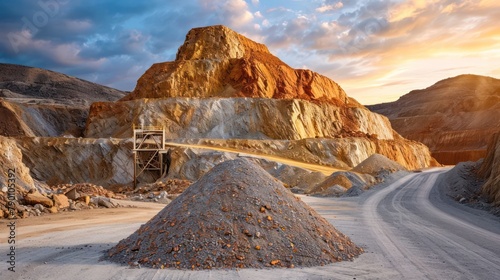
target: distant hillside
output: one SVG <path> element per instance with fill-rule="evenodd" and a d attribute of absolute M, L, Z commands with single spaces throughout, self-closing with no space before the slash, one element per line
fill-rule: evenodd
<path fill-rule="evenodd" d="M 487 146 L 494 133 L 500 131 L 500 79 L 475 75 L 461 75 L 456 77 L 445 79 L 425 89 L 412 91 L 394 102 L 368 106 L 370 110 L 384 115 L 389 118 L 394 129 L 406 138 L 424 143 L 429 147 L 433 156 L 442 164 L 455 164 L 462 161 L 477 160 L 485 156 Z"/>
<path fill-rule="evenodd" d="M 51 100 L 57 103 L 70 104 L 84 104 L 89 105 L 94 102 L 103 101 L 114 101 L 120 99 L 128 93 L 100 85 L 63 74 L 43 69 L 17 65 L 0 63 L 0 97 L 9 98 L 24 98 L 47 99 Z"/>
<path fill-rule="evenodd" d="M 80 136 L 87 120 L 90 105 L 95 102 L 104 101 L 116 101 L 128 93 L 48 70 L 18 65 L 6 64 L 0 64 L 0 135 L 5 136 L 54 136 L 67 135 Z"/>

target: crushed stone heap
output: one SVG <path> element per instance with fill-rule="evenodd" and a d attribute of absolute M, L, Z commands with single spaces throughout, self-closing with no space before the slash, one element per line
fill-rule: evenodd
<path fill-rule="evenodd" d="M 408 170 L 398 163 L 380 154 L 372 154 L 372 155 L 356 166 L 351 171 L 364 174 L 369 174 L 375 176 L 380 172 L 384 170 L 389 171 L 390 173 L 402 170 Z"/>
<path fill-rule="evenodd" d="M 327 221 L 290 192 L 279 182 L 258 166 L 244 158 L 220 163 L 129 237 L 120 241 L 117 245 L 109 250 L 105 258 L 118 263 L 129 264 L 137 263 L 143 266 L 157 268 L 199 269 L 226 268 L 301 267 L 322 265 L 343 260 L 350 260 L 362 253 L 362 249 L 353 244 L 349 238 L 337 230 Z"/>

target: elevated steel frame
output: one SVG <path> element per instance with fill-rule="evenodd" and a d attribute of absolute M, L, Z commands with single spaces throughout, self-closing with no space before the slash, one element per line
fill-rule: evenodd
<path fill-rule="evenodd" d="M 165 132 L 164 127 L 154 126 L 145 126 L 137 127 L 133 126 L 133 132 L 134 146 L 133 150 L 134 160 L 134 188 L 137 188 L 137 178 L 146 171 L 158 171 L 160 178 L 163 174 L 164 168 L 163 160 L 163 156 L 165 152 Z"/>

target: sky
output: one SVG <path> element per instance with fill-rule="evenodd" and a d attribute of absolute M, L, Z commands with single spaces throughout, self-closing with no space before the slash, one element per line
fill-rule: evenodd
<path fill-rule="evenodd" d="M 126 0 L 17 0 L 0 2 L 0 62 L 44 68 L 123 90 L 133 91 L 138 78 L 154 63 L 174 60 L 177 50 L 182 44 L 188 31 L 195 27 L 222 24 L 258 42 L 266 44 L 272 53 L 292 67 L 310 69 L 335 80 L 350 95 L 365 105 L 392 101 L 412 90 L 425 88 L 440 80 L 462 74 L 475 74 L 500 78 L 500 0 L 466 0 L 460 1 L 438 0 L 303 0 L 220 0 L 152 0 L 148 1 Z"/>

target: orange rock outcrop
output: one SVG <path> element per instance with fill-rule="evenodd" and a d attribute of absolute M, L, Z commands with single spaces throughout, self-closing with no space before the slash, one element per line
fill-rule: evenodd
<path fill-rule="evenodd" d="M 154 64 L 139 80 L 134 92 L 121 100 L 130 100 L 144 98 L 188 97 L 206 98 L 213 97 L 254 97 L 288 99 L 297 99 L 327 101 L 339 105 L 357 105 L 355 101 L 349 99 L 344 91 L 338 84 L 326 77 L 309 70 L 292 68 L 270 53 L 266 46 L 251 40 L 224 26 L 212 26 L 200 28 L 194 28 L 187 34 L 185 43 L 179 48 L 175 61 Z"/>

